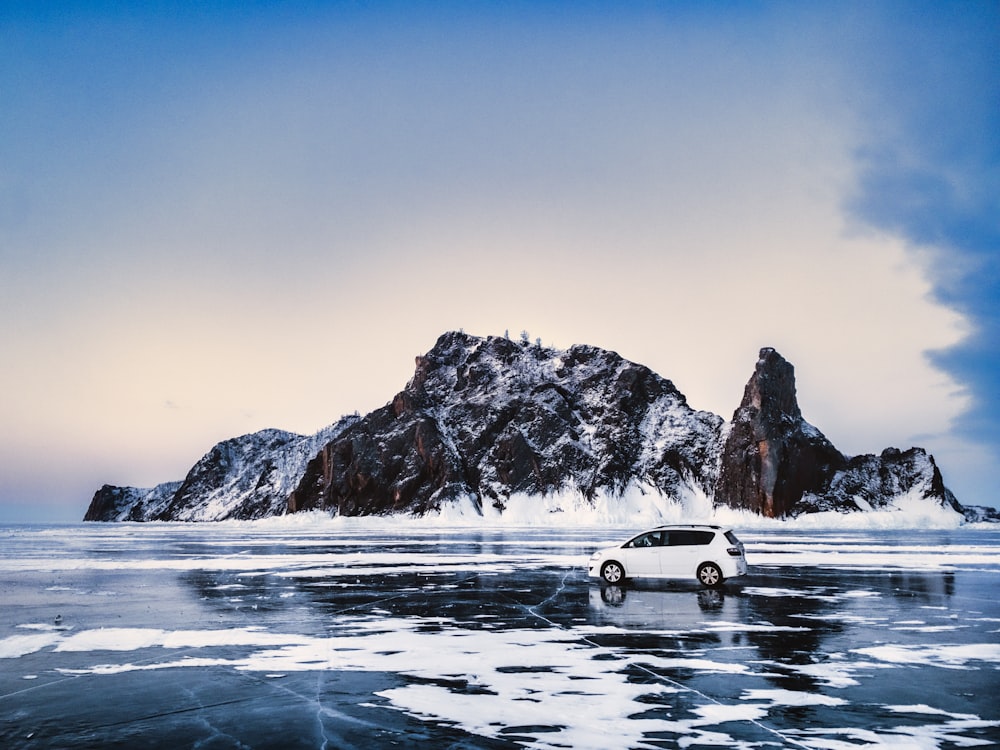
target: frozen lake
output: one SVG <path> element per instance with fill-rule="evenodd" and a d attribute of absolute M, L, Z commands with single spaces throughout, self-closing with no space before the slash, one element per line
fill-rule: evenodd
<path fill-rule="evenodd" d="M 750 574 L 713 592 L 690 582 L 602 587 L 586 579 L 586 559 L 595 548 L 626 538 L 633 529 L 508 529 L 491 531 L 332 522 L 325 524 L 102 525 L 0 528 L 0 746 L 7 748 L 518 748 L 911 748 L 1000 747 L 1000 530 L 906 531 L 737 531 L 746 545 Z"/>

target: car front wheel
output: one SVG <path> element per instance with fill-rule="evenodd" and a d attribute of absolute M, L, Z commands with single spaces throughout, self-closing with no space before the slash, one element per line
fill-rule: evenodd
<path fill-rule="evenodd" d="M 621 582 L 624 577 L 624 570 L 618 561 L 608 561 L 601 567 L 601 576 L 604 581 L 612 584 Z"/>
<path fill-rule="evenodd" d="M 721 571 L 719 567 L 713 563 L 704 563 L 698 568 L 697 577 L 700 583 L 707 587 L 714 587 L 722 584 L 724 579 Z"/>

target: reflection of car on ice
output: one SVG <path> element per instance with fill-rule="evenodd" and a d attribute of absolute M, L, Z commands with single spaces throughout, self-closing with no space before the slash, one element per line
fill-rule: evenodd
<path fill-rule="evenodd" d="M 725 579 L 747 574 L 747 566 L 743 545 L 731 529 L 709 525 L 673 525 L 660 527 L 642 533 L 617 546 L 597 551 L 590 557 L 588 574 L 610 584 L 617 584 L 628 578 L 664 578 L 681 579 L 694 578 L 704 586 L 711 587 L 721 585 Z"/>
<path fill-rule="evenodd" d="M 628 588 L 613 584 L 592 588 L 590 592 L 590 607 L 610 616 L 616 624 L 627 627 L 639 623 L 647 625 L 659 618 L 669 619 L 675 625 L 679 617 L 701 615 L 707 612 L 716 612 L 722 609 L 726 602 L 724 590 L 720 588 L 700 588 L 696 592 L 683 588 L 661 588 L 659 584 L 637 585 Z M 692 601 L 697 604 L 697 611 L 691 605 Z M 691 593 L 696 594 L 692 600 Z"/>

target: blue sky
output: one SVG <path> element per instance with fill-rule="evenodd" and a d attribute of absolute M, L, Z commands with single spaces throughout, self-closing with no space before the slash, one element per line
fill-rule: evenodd
<path fill-rule="evenodd" d="M 218 440 L 271 426 L 311 433 L 345 413 L 382 406 L 411 376 L 414 359 L 448 328 L 484 335 L 525 331 L 555 346 L 589 343 L 613 349 L 673 380 L 694 405 L 730 417 L 761 346 L 774 346 L 795 364 L 803 414 L 848 454 L 921 444 L 933 453 L 961 502 L 995 505 L 1000 470 L 997 391 L 1000 80 L 1000 2 L 930 3 L 89 3 L 6 3 L 0 9 L 0 375 L 0 520 L 75 520 L 103 482 L 144 486 L 179 477 Z"/>

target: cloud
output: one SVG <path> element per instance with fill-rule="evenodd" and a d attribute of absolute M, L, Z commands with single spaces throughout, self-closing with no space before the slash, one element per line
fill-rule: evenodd
<path fill-rule="evenodd" d="M 872 33 L 857 50 L 858 79 L 864 81 L 863 138 L 859 152 L 861 167 L 857 188 L 847 206 L 857 220 L 903 238 L 926 263 L 934 299 L 960 312 L 968 322 L 970 332 L 960 343 L 931 352 L 931 361 L 961 384 L 969 394 L 969 408 L 954 421 L 955 435 L 942 441 L 951 455 L 980 455 L 978 470 L 958 473 L 960 483 L 980 502 L 993 502 L 994 488 L 1000 479 L 1000 402 L 996 397 L 1000 358 L 1000 205 L 1000 85 L 1000 7 L 995 3 L 907 3 L 877 10 L 878 22 L 866 26 Z"/>

